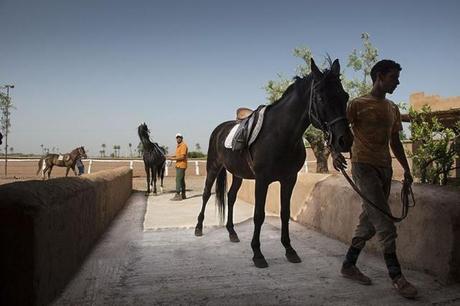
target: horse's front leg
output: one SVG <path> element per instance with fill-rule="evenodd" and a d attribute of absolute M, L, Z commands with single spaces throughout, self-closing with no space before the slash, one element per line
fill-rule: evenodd
<path fill-rule="evenodd" d="M 78 176 L 76 169 L 76 167 L 75 165 L 72 169 L 73 171 L 75 176 Z"/>
<path fill-rule="evenodd" d="M 233 175 L 231 188 L 230 189 L 228 193 L 227 200 L 228 198 L 228 206 L 227 223 L 226 227 L 229 233 L 229 237 L 231 242 L 238 242 L 240 241 L 237 234 L 234 229 L 233 216 L 233 209 L 235 201 L 236 201 L 237 193 L 242 183 L 242 178 L 237 177 Z"/>
<path fill-rule="evenodd" d="M 66 167 L 66 175 L 65 175 L 67 178 L 70 168 L 71 167 Z"/>
<path fill-rule="evenodd" d="M 281 241 L 286 250 L 286 257 L 290 262 L 295 263 L 300 263 L 301 259 L 291 245 L 289 234 L 290 205 L 290 202 L 293 189 L 297 179 L 297 174 L 290 177 L 281 181 L 281 215 L 280 213 L 282 223 L 281 232 Z"/>
<path fill-rule="evenodd" d="M 255 200 L 254 219 L 253 217 L 255 227 L 251 244 L 252 249 L 254 254 L 253 261 L 256 267 L 261 268 L 265 268 L 269 266 L 263 255 L 260 249 L 260 234 L 261 228 L 265 218 L 265 207 L 266 195 L 269 183 L 267 181 L 257 178 L 256 177 L 255 188 Z"/>
<path fill-rule="evenodd" d="M 145 166 L 146 177 L 147 183 L 147 190 L 145 195 L 148 196 L 150 193 L 150 168 L 147 166 Z"/>

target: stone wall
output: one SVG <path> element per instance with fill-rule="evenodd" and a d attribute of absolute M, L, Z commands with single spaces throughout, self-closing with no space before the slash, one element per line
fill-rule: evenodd
<path fill-rule="evenodd" d="M 443 283 L 460 282 L 460 190 L 455 187 L 414 184 L 413 189 L 416 199 L 416 207 L 410 209 L 408 217 L 402 222 L 397 224 L 398 231 L 397 248 L 399 258 L 404 268 L 412 268 L 434 275 Z M 291 218 L 296 221 L 341 241 L 349 244 L 361 210 L 361 201 L 359 197 L 341 175 L 300 174 L 291 199 Z M 266 210 L 275 213 L 279 213 L 279 184 L 275 183 L 270 186 L 267 198 Z M 390 204 L 394 215 L 398 216 L 401 212 L 400 199 L 401 183 L 393 181 Z M 254 182 L 245 180 L 237 197 L 254 204 Z M 366 246 L 367 250 L 380 253 L 380 246 L 375 236 Z"/>
<path fill-rule="evenodd" d="M 132 172 L 127 166 L 80 177 L 59 178 L 46 181 L 29 181 L 13 183 L 0 186 L 0 240 L 3 248 L 0 254 L 0 305 L 46 305 L 61 291 L 77 270 L 93 246 L 125 203 L 132 191 Z"/>

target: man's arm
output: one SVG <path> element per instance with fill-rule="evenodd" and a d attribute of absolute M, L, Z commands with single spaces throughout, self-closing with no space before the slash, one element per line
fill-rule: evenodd
<path fill-rule="evenodd" d="M 404 180 L 408 182 L 412 183 L 413 180 L 409 166 L 403 146 L 401 141 L 399 137 L 399 131 L 397 132 L 392 133 L 390 142 L 390 146 L 394 155 L 403 168 L 404 170 Z"/>

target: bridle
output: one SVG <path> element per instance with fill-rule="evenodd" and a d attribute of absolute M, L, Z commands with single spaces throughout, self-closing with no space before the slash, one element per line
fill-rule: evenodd
<path fill-rule="evenodd" d="M 317 99 L 316 98 L 316 92 L 315 90 L 318 84 L 319 84 L 325 79 L 320 81 L 315 85 L 314 79 L 312 79 L 310 90 L 310 100 L 308 113 L 308 117 L 311 124 L 316 127 L 323 131 L 326 135 L 328 140 L 326 145 L 331 146 L 332 144 L 332 126 L 338 122 L 345 120 L 347 120 L 346 116 L 339 116 L 328 122 L 327 121 L 323 122 L 320 118 L 318 112 L 318 108 L 316 104 Z"/>

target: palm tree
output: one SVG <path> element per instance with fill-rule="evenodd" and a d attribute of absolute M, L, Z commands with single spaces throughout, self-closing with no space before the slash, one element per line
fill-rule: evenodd
<path fill-rule="evenodd" d="M 42 150 L 42 155 L 44 155 L 44 145 L 42 144 L 40 145 Z"/>
<path fill-rule="evenodd" d="M 141 142 L 140 141 L 137 147 L 138 157 L 142 157 L 141 156 L 143 153 L 143 146 Z"/>
<path fill-rule="evenodd" d="M 128 144 L 130 151 L 130 157 L 133 157 L 132 150 L 132 143 L 130 143 Z"/>
<path fill-rule="evenodd" d="M 105 153 L 106 144 L 103 143 L 101 146 L 102 148 L 102 157 L 106 157 L 105 156 L 106 151 Z"/>

